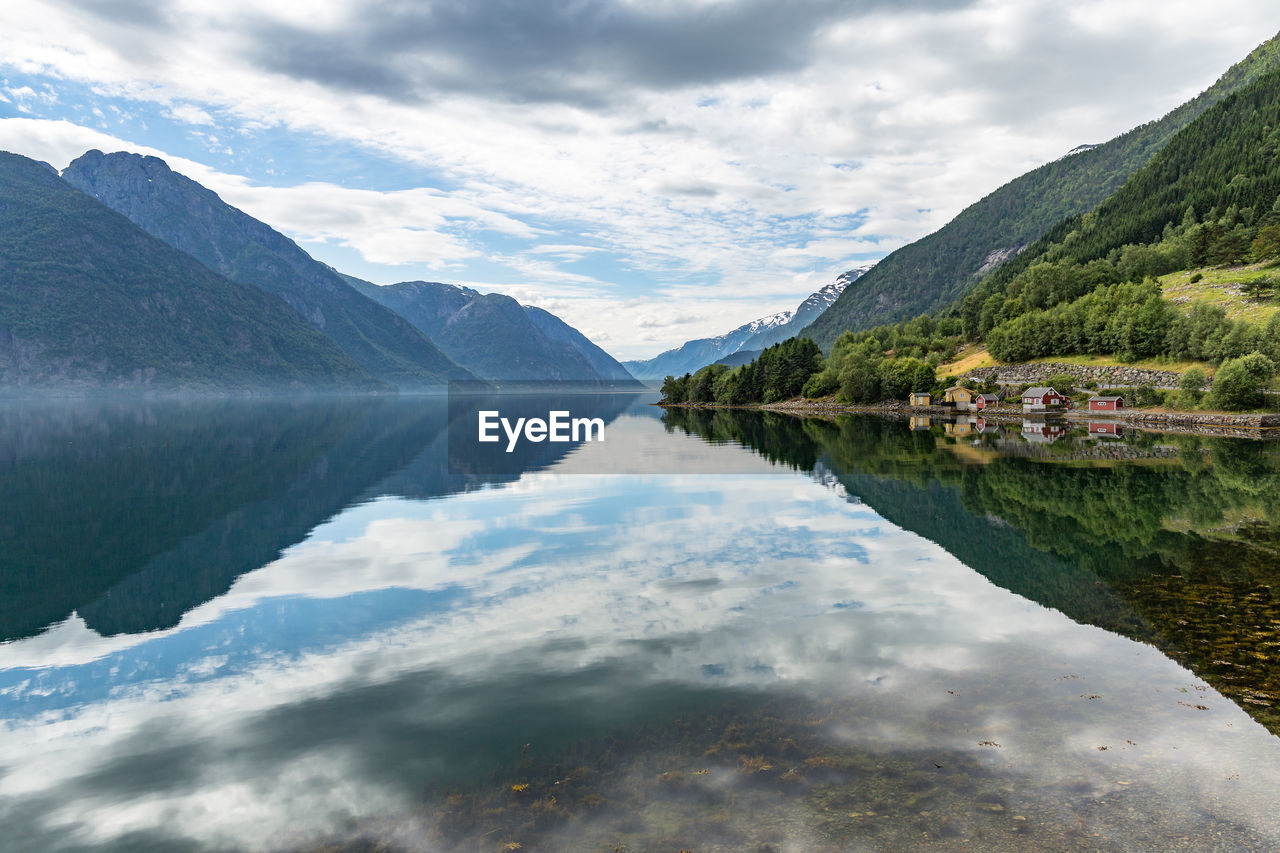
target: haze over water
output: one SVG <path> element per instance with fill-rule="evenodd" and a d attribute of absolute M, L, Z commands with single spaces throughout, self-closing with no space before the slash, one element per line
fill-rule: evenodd
<path fill-rule="evenodd" d="M 0 411 L 0 850 L 356 850 L 380 841 L 392 850 L 1119 849 L 1273 849 L 1280 845 L 1280 749 L 1275 703 L 1278 457 L 1275 443 L 1140 435 L 1027 442 L 1018 431 L 959 436 L 871 418 L 805 422 L 762 413 L 661 412 L 646 394 L 574 400 L 575 409 L 606 418 L 606 442 L 570 448 L 525 444 L 504 472 L 487 474 L 447 432 L 459 415 L 435 400 L 12 406 Z"/>

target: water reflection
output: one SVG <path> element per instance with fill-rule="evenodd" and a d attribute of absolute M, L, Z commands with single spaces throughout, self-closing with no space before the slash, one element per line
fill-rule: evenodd
<path fill-rule="evenodd" d="M 1129 431 L 1123 443 L 1073 430 L 1051 446 L 1017 437 L 1016 428 L 959 441 L 874 418 L 844 419 L 838 423 L 775 418 L 765 432 L 737 423 L 751 414 L 669 412 L 668 425 L 721 439 L 731 434 L 750 446 L 759 441 L 770 455 L 806 460 L 821 452 L 841 482 L 887 518 L 938 543 L 995 583 L 1082 621 L 1153 643 L 1225 692 L 1274 732 L 1280 732 L 1280 663 L 1274 653 L 1280 634 L 1280 442 L 1167 435 Z"/>
<path fill-rule="evenodd" d="M 582 449 L 487 485 L 448 480 L 447 450 L 411 408 L 388 415 L 337 413 L 320 451 L 272 480 L 292 482 L 363 447 L 382 461 L 343 478 L 346 507 L 327 515 L 306 503 L 293 521 L 311 527 L 213 594 L 143 631 L 102 632 L 81 615 L 0 648 L 0 838 L 14 850 L 333 849 L 567 849 L 857 849 L 879 847 L 1239 849 L 1275 847 L 1280 742 L 1209 684 L 1142 640 L 1162 636 L 1163 624 L 1135 605 L 1132 587 L 1098 580 L 1167 577 L 1123 566 L 1141 549 L 1172 558 L 1190 531 L 1169 529 L 1170 513 L 1214 524 L 1194 500 L 1133 494 L 1122 507 L 1108 477 L 1132 477 L 1131 486 L 1199 494 L 1227 514 L 1263 499 L 1237 476 L 1272 476 L 1267 450 L 1190 452 L 1161 468 L 1129 463 L 1102 469 L 998 455 L 984 434 L 956 439 L 878 421 L 804 422 L 774 416 L 679 413 L 663 421 L 635 406 L 610 422 L 637 447 L 666 447 L 743 473 L 594 475 L 584 460 L 611 445 Z M 272 495 L 245 491 L 253 499 L 184 528 L 197 537 L 241 511 L 244 530 Z M 1111 514 L 1143 509 L 1127 525 L 1081 498 L 1090 485 L 1106 492 Z M 1102 530 L 1121 553 L 1113 560 L 1085 538 Z M 129 576 L 108 587 L 148 600 Z M 1033 470 L 1065 481 L 1047 494 Z"/>
<path fill-rule="evenodd" d="M 226 591 L 234 578 L 269 561 L 341 509 L 385 493 L 427 499 L 518 478 L 521 472 L 553 465 L 573 449 L 564 445 L 526 444 L 506 456 L 509 467 L 500 472 L 470 472 L 453 467 L 446 451 L 453 416 L 443 398 L 302 401 L 249 403 L 56 404 L 0 406 L 0 562 L 0 640 L 29 635 L 76 612 L 91 628 L 107 635 L 172 627 L 187 610 Z M 637 405 L 636 395 L 576 395 L 574 406 L 608 422 Z"/>

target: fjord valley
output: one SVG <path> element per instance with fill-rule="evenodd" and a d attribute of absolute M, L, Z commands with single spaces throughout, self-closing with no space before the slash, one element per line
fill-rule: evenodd
<path fill-rule="evenodd" d="M 0 241 L 0 853 L 777 853 L 1280 850 L 1280 39 L 1274 3 L 886 4 L 378 2 L 294 4 L 29 0 L 0 7 L 0 150 Z"/>
<path fill-rule="evenodd" d="M 625 367 L 640 379 L 660 379 L 666 376 L 691 372 L 712 363 L 737 364 L 748 363 L 764 349 L 802 334 L 833 304 L 847 287 L 869 271 L 872 266 L 863 266 L 844 272 L 834 281 L 811 294 L 794 310 L 759 318 L 720 336 L 688 341 L 677 348 L 666 351 L 650 359 L 626 362 Z"/>

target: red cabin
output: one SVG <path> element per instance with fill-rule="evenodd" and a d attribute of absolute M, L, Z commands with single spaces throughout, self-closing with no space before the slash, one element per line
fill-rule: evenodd
<path fill-rule="evenodd" d="M 1089 400 L 1089 411 L 1116 411 L 1122 409 L 1124 405 L 1123 397 L 1117 396 L 1095 396 Z"/>
<path fill-rule="evenodd" d="M 1039 411 L 1064 406 L 1068 399 L 1050 387 L 1037 386 L 1029 388 L 1021 394 L 1024 412 L 1031 411 Z"/>
<path fill-rule="evenodd" d="M 999 400 L 996 395 L 986 394 L 981 394 L 974 398 L 974 407 L 978 410 L 983 410 L 990 407 L 994 407 L 999 404 Z"/>

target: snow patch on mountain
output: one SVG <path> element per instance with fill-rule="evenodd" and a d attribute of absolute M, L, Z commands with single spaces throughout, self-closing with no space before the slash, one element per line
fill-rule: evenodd
<path fill-rule="evenodd" d="M 1099 147 L 1099 144 L 1082 144 L 1072 149 L 1065 154 L 1058 158 L 1056 158 L 1054 162 L 1065 159 L 1071 156 L 1082 153 L 1093 149 Z"/>
<path fill-rule="evenodd" d="M 717 337 L 692 340 L 675 349 L 667 351 L 651 359 L 623 362 L 632 375 L 644 379 L 661 378 L 667 375 L 684 375 L 742 350 L 760 350 L 794 336 L 815 321 L 819 315 L 835 302 L 846 288 L 871 269 L 871 264 L 845 271 L 831 283 L 811 294 L 793 311 L 782 311 L 749 322 Z"/>

